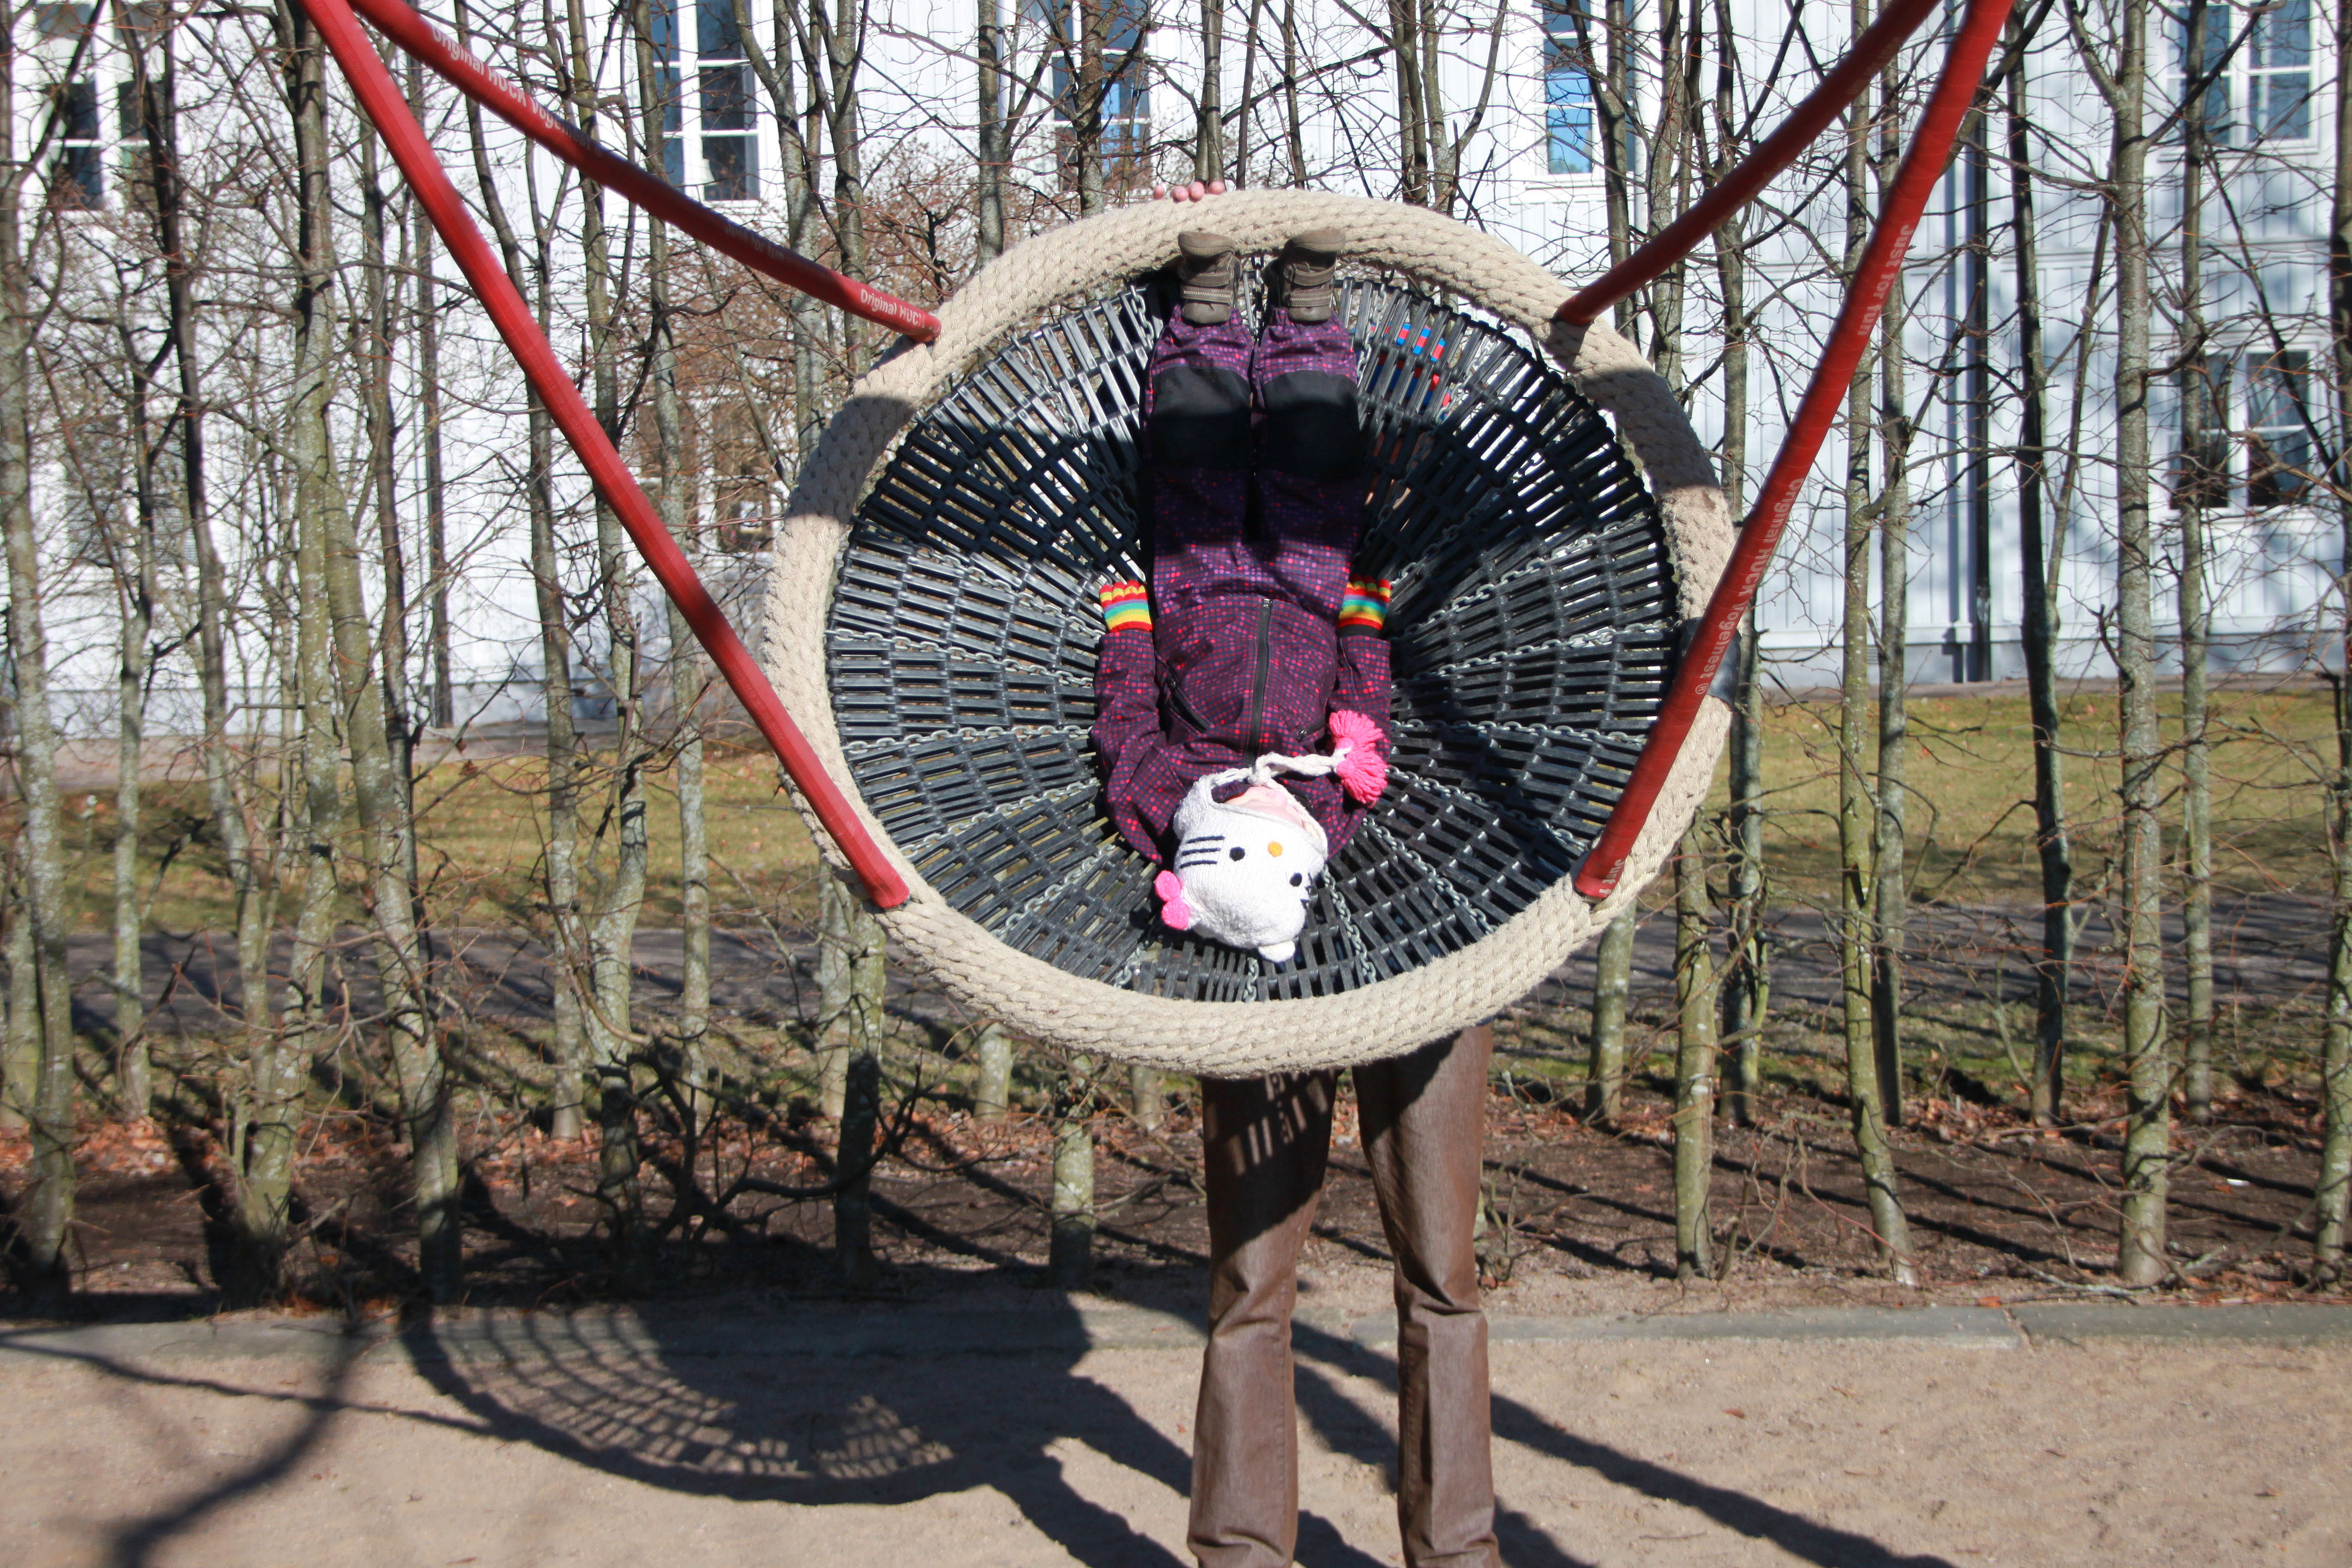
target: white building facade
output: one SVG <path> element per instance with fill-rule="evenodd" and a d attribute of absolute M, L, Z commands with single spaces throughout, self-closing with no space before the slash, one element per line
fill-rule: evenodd
<path fill-rule="evenodd" d="M 1418 179 L 1458 216 L 1505 237 L 1572 286 L 1606 266 L 1612 162 L 1635 237 L 1689 201 L 1712 161 L 1768 132 L 1848 44 L 1842 18 L 1733 0 L 1727 47 L 1713 11 L 1663 17 L 1653 0 L 1510 0 L 1364 10 L 1341 0 L 1275 0 L 1147 12 L 1143 3 L 877 0 L 844 51 L 855 58 L 868 197 L 933 211 L 934 282 L 969 262 L 983 19 L 997 26 L 1017 229 L 1075 214 L 1073 105 L 1097 81 L 1111 200 L 1134 200 L 1151 177 L 1191 176 L 1211 28 L 1224 173 L 1394 199 Z M 2044 493 L 2066 670 L 2100 674 L 2115 591 L 2116 332 L 2108 110 L 2082 59 L 2115 16 L 2094 11 L 2078 38 L 2052 8 L 2009 63 L 2021 77 L 2021 125 L 1998 98 L 1940 186 L 1907 270 L 1902 344 L 1911 679 L 1974 681 L 2021 673 L 2022 369 L 2014 144 L 2026 149 L 2048 387 Z M 2210 4 L 2200 360 L 2217 410 L 2205 470 L 2215 661 L 2226 669 L 2313 664 L 2344 547 L 2338 510 L 2318 484 L 2336 444 L 2328 412 L 2326 221 L 2332 175 L 2334 60 L 2310 0 Z M 184 171 L 214 216 L 197 264 L 215 308 L 204 317 L 213 530 L 232 563 L 243 727 L 269 728 L 281 710 L 284 585 L 268 563 L 287 500 L 271 480 L 273 427 L 290 373 L 269 294 L 281 277 L 290 178 L 272 33 L 264 16 L 211 15 L 178 26 L 173 56 Z M 856 16 L 839 5 L 778 16 L 753 0 L 743 28 L 731 0 L 658 0 L 643 12 L 586 10 L 582 33 L 606 93 L 596 130 L 695 195 L 779 239 L 792 227 L 784 174 L 813 97 L 808 71 L 786 67 L 803 119 L 786 128 L 763 67 Z M 528 719 L 537 712 L 540 634 L 527 546 L 523 387 L 443 253 L 423 262 L 413 223 L 399 219 L 393 256 L 408 288 L 422 265 L 437 277 L 451 659 L 459 725 Z M 45 178 L 31 182 L 60 297 L 112 304 L 142 352 L 158 346 L 159 266 L 106 265 L 145 246 L 144 127 L 123 12 L 43 5 L 17 68 L 18 147 L 47 132 Z M 1751 331 L 1747 492 L 1761 479 L 1837 306 L 1846 213 L 1843 132 L 1827 136 L 1748 214 L 1742 238 Z M 114 590 L 103 564 L 108 462 L 124 462 L 120 433 L 77 457 L 70 418 L 40 448 L 44 527 L 56 561 L 48 616 L 66 723 L 89 734 L 111 729 Z M 1759 608 L 1767 660 L 1787 686 L 1818 685 L 1835 664 L 1846 461 L 1839 437 L 1822 456 Z M 565 170 L 491 121 L 488 163 L 531 258 L 524 293 L 550 301 L 554 344 L 585 380 L 578 188 Z M 2156 258 L 2154 437 L 2158 529 L 2171 539 L 2184 340 L 2179 130 L 2150 155 L 2149 237 Z M 772 473 L 697 481 L 691 508 L 712 574 L 747 595 L 761 518 L 781 513 L 800 440 L 778 409 Z M 1675 374 L 1703 435 L 1722 437 L 1724 320 L 1716 258 L 1704 247 L 1685 268 Z M 419 616 L 425 598 L 419 347 L 412 331 L 385 346 L 397 417 L 394 508 Z M 478 48 L 552 106 L 562 7 L 467 14 Z M 152 727 L 185 730 L 194 719 L 184 559 L 167 560 Z M 366 195 L 357 113 L 331 81 L 344 289 L 354 300 Z M 2174 115 L 2184 90 L 2183 16 L 2151 13 L 2147 123 Z M 589 598 L 591 508 L 576 462 L 557 454 L 568 593 Z M 459 100 L 430 81 L 425 119 L 464 190 L 476 186 Z M 1906 132 L 1942 51 L 1946 19 L 1905 52 L 1894 112 Z M 630 121 L 641 33 L 668 107 L 650 156 Z M 1689 73 L 1688 172 L 1675 172 L 1662 55 Z M 371 491 L 350 377 L 337 391 L 352 505 Z M 641 279 L 644 225 L 608 199 L 620 287 Z M 1416 175 L 1399 105 L 1410 86 L 1433 172 Z M 903 260 L 892 280 L 926 304 L 925 278 Z M 597 639 L 583 629 L 580 658 L 593 686 Z"/>

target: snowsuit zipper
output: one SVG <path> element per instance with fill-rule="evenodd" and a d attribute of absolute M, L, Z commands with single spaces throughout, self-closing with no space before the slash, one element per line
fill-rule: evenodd
<path fill-rule="evenodd" d="M 1269 746 L 1261 728 L 1263 706 L 1269 677 L 1272 651 L 1270 633 L 1273 606 L 1271 598 L 1259 601 L 1255 655 L 1255 668 L 1251 694 L 1244 718 L 1244 731 L 1253 751 L 1264 751 Z"/>

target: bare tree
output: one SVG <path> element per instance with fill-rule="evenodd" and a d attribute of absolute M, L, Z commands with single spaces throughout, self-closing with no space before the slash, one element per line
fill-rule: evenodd
<path fill-rule="evenodd" d="M 2334 685 L 2335 765 L 2327 779 L 2334 905 L 2322 1064 L 2323 1147 L 2314 1194 L 2318 1217 L 2315 1251 L 2315 1275 L 2332 1284 L 2345 1277 L 2346 1230 L 2352 1204 L 2352 472 L 2347 472 L 2346 445 L 2352 442 L 2352 73 L 2338 67 L 2335 76 L 2334 108 L 2336 135 L 2329 234 L 2329 306 L 2337 459 L 2329 470 L 2342 534 L 2335 595 L 2336 651 L 2341 661 Z M 2333 17 L 2335 57 L 2340 63 L 2352 49 L 2352 0 L 2338 0 Z"/>
<path fill-rule="evenodd" d="M 2206 0 L 2187 0 L 2183 79 L 2190 86 L 2180 104 L 2181 224 L 2179 235 L 2179 318 L 2180 466 L 2173 496 L 2180 539 L 2177 605 L 2182 680 L 2180 871 L 2186 1004 L 2181 1022 L 2182 1084 L 2188 1118 L 2198 1124 L 2210 1120 L 2212 1095 L 2211 1051 L 2214 1017 L 2210 751 L 2208 729 L 2210 609 L 2207 601 L 2208 552 L 2204 510 L 2211 497 L 2208 451 L 2214 411 L 2203 293 L 2205 174 L 2210 157 L 2206 113 L 2209 94 L 2195 88 L 2194 77 L 2207 67 L 2210 7 Z"/>
<path fill-rule="evenodd" d="M 69 922 L 63 831 L 56 768 L 58 735 L 51 703 L 48 641 L 41 612 L 43 581 L 32 491 L 34 339 L 46 303 L 37 296 L 28 237 L 24 231 L 25 195 L 57 133 L 62 100 L 55 100 L 20 155 L 17 138 L 28 120 L 17 110 L 18 31 L 34 25 L 29 11 L 12 16 L 0 60 L 0 529 L 7 559 L 11 726 L 16 739 L 16 783 L 24 805 L 24 843 L 18 894 L 40 1039 L 35 1090 L 16 1099 L 29 1112 L 34 1179 L 17 1214 L 21 1264 L 28 1289 L 39 1297 L 55 1299 L 71 1289 L 69 1249 L 75 1206 L 73 1034 L 66 944 Z M 68 74 L 70 80 L 89 46 L 89 24 L 85 23 Z"/>
<path fill-rule="evenodd" d="M 1904 342 L 1908 313 L 1900 283 L 1891 291 L 1880 323 L 1878 445 L 1881 455 L 1881 490 L 1874 502 L 1879 531 L 1878 718 L 1872 879 L 1872 1037 L 1882 1112 L 1888 1126 L 1901 1125 L 1904 1085 L 1900 1046 L 1904 1006 L 1904 958 L 1910 889 L 1906 856 L 1907 639 L 1910 573 L 1908 469 L 1911 425 L 1906 404 Z M 1892 63 L 1881 76 L 1877 153 L 1872 166 L 1882 203 L 1903 155 L 1898 70 Z M 1959 174 L 1969 182 L 1969 198 L 1979 231 L 1986 164 L 1978 117 L 1979 136 L 1964 145 Z M 1984 240 L 1977 232 L 1970 242 L 1971 274 L 1979 283 L 1969 304 L 1972 315 L 1982 312 Z M 1980 479 L 1975 494 L 1988 493 Z"/>
<path fill-rule="evenodd" d="M 426 955 L 416 916 L 407 775 L 394 745 L 367 612 L 353 521 L 337 474 L 329 420 L 334 265 L 322 47 L 304 14 L 280 0 L 278 20 L 299 190 L 294 373 L 287 450 L 295 473 L 297 517 L 307 553 L 314 529 L 333 642 L 335 694 L 349 756 L 372 913 L 374 954 L 390 1054 L 409 1138 L 422 1276 L 435 1301 L 455 1301 L 462 1292 L 462 1240 L 456 1123 L 446 1069 L 426 994 Z"/>
<path fill-rule="evenodd" d="M 1585 1101 L 1586 1120 L 1613 1125 L 1622 1115 L 1622 1091 L 1626 1070 L 1626 1026 L 1633 942 L 1638 922 L 1638 911 L 1629 907 L 1605 927 L 1595 950 L 1595 975 Z"/>
<path fill-rule="evenodd" d="M 2145 112 L 2148 0 L 2119 0 L 2115 37 L 2094 39 L 2080 11 L 2069 7 L 2079 57 L 2110 109 L 2112 135 L 2106 196 L 2115 238 L 2117 338 L 2116 371 L 2117 599 L 2113 637 L 2119 688 L 2124 1052 L 2128 1080 L 2118 1277 L 2127 1285 L 2153 1285 L 2167 1276 L 2166 1223 L 2173 1079 L 2165 1037 L 2162 944 L 2161 747 L 2154 688 L 2156 657 L 2152 599 L 2155 551 L 2151 524 L 2149 416 L 2151 309 Z"/>
<path fill-rule="evenodd" d="M 2061 542 L 2044 521 L 2048 481 L 2047 407 L 2050 374 L 2045 352 L 2033 195 L 2032 127 L 2024 24 L 2013 16 L 2010 24 L 2007 120 L 2021 403 L 2017 478 L 2022 584 L 2022 644 L 2032 737 L 2036 849 L 2041 878 L 2042 942 L 2035 965 L 2036 1045 L 2028 1093 L 2032 1116 L 2045 1126 L 2063 1121 L 2064 1048 L 2074 940 L 2072 847 L 2066 821 L 2053 647 L 2057 634 L 2056 588 Z"/>
<path fill-rule="evenodd" d="M 1674 1170 L 1676 1276 L 1685 1279 L 1710 1278 L 1715 1271 L 1709 1206 L 1717 1045 L 1714 963 L 1709 940 L 1709 902 L 1705 830 L 1696 824 L 1685 835 L 1674 868 L 1677 915 L 1675 971 L 1678 1013 Z"/>
<path fill-rule="evenodd" d="M 1876 810 L 1865 770 L 1865 733 L 1870 725 L 1870 545 L 1874 510 L 1870 492 L 1872 437 L 1875 424 L 1870 356 L 1864 357 L 1849 390 L 1846 426 L 1848 447 L 1843 562 L 1843 603 L 1839 746 L 1840 934 L 1847 1083 L 1853 1129 L 1879 1262 L 1899 1284 L 1915 1283 L 1907 1226 L 1896 1187 L 1896 1173 L 1886 1135 L 1873 994 L 1874 954 L 1873 859 Z M 1857 276 L 1872 223 L 1868 95 L 1849 112 L 1844 179 L 1846 244 L 1842 273 L 1850 285 Z M 1851 31 L 1861 34 L 1870 22 L 1867 0 L 1853 0 Z"/>
<path fill-rule="evenodd" d="M 1735 657 L 1732 726 L 1727 746 L 1730 894 L 1725 970 L 1719 980 L 1722 1001 L 1721 1044 L 1732 1051 L 1734 1068 L 1724 1104 L 1736 1125 L 1753 1125 L 1761 1082 L 1761 1037 L 1769 994 L 1765 915 L 1763 741 L 1759 629 L 1751 600 Z M 1746 220 L 1737 214 L 1716 231 L 1713 246 L 1720 304 L 1723 426 L 1718 468 L 1729 515 L 1745 517 L 1751 323 L 1747 305 Z M 1717 74 L 1709 117 L 1695 118 L 1699 157 L 1712 180 L 1721 179 L 1738 160 L 1743 137 L 1737 94 L 1739 51 L 1728 0 L 1716 0 Z"/>

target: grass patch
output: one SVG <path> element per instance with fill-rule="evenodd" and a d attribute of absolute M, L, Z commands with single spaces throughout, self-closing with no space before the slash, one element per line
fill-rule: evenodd
<path fill-rule="evenodd" d="M 2023 696 L 1916 698 L 1908 706 L 1910 739 L 1906 759 L 1910 873 L 1916 900 L 1949 902 L 2039 901 L 2040 878 L 2032 800 L 2032 760 L 2028 705 Z M 2331 694 L 2325 690 L 2268 691 L 2231 689 L 2214 693 L 2210 703 L 2216 885 L 2229 891 L 2325 893 L 2329 882 L 2321 771 L 2335 749 Z M 1768 860 L 1779 900 L 1821 904 L 1837 898 L 1837 708 L 1834 700 L 1806 700 L 1767 709 L 1764 744 Z M 2092 896 L 2110 877 L 2118 826 L 2115 696 L 2104 692 L 2063 700 L 2066 796 L 2079 896 Z M 2168 766 L 2167 816 L 2178 818 L 2179 699 L 2162 697 L 2164 741 L 2176 751 Z M 1712 807 L 1727 804 L 1725 772 L 1719 765 Z M 1874 708 L 1865 766 L 1875 771 Z M 2168 856 L 2179 836 L 2168 828 Z"/>
<path fill-rule="evenodd" d="M 549 838 L 545 762 L 540 758 L 505 758 L 484 762 L 455 760 L 425 769 L 415 786 L 419 872 L 431 916 L 438 923 L 490 926 L 536 925 L 544 911 L 544 861 Z M 813 917 L 816 858 L 808 833 L 779 785 L 776 764 L 764 752 L 712 747 L 706 768 L 706 809 L 714 902 L 722 909 L 751 903 L 797 920 Z M 200 783 L 152 783 L 142 791 L 140 857 L 142 886 L 152 899 L 144 925 L 176 931 L 235 927 L 233 888 Z M 111 791 L 68 796 L 67 831 L 78 926 L 91 931 L 110 924 L 116 817 Z M 648 880 L 641 919 L 651 925 L 676 924 L 680 914 L 678 820 L 674 767 L 662 756 L 646 773 Z M 593 901 L 613 859 L 617 815 L 616 784 L 609 755 L 596 758 L 579 794 L 579 854 L 585 897 Z M 346 816 L 336 848 L 341 860 L 343 918 L 361 919 L 356 816 Z M 279 833 L 279 801 L 272 780 L 257 792 L 253 812 L 265 836 Z M 291 868 L 279 883 L 278 920 L 290 920 L 301 879 Z"/>

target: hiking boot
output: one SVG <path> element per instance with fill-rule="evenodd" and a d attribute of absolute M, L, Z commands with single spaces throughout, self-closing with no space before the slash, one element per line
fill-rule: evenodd
<path fill-rule="evenodd" d="M 1180 254 L 1173 271 L 1180 287 L 1182 318 L 1189 323 L 1204 326 L 1223 324 L 1231 319 L 1238 274 L 1232 239 L 1208 231 L 1182 231 L 1178 237 Z"/>
<path fill-rule="evenodd" d="M 1344 230 L 1335 227 L 1309 230 L 1291 237 L 1271 268 L 1270 302 L 1274 309 L 1286 310 L 1291 322 L 1301 325 L 1318 324 L 1330 320 L 1336 305 L 1334 280 L 1338 253 L 1346 241 Z"/>

